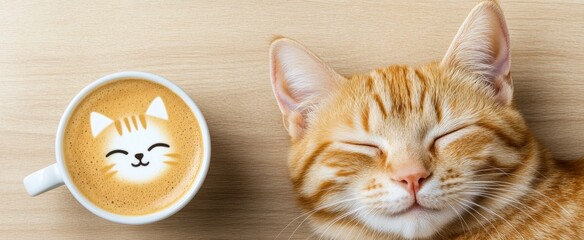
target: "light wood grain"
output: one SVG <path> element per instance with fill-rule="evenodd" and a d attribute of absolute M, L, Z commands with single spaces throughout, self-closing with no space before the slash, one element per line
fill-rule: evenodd
<path fill-rule="evenodd" d="M 291 1 L 164 1 L 64 1 L 60 2 L 0 1 L 0 153 L 2 168 L 0 175 L 0 239 L 77 239 L 81 238 L 140 239 L 190 238 L 195 239 L 273 239 L 286 224 L 301 213 L 295 204 L 285 164 L 288 140 L 269 84 L 267 50 L 270 39 L 275 35 L 284 35 L 298 40 L 321 56 L 343 75 L 396 63 L 417 64 L 441 58 L 459 26 L 476 1 L 472 0 L 359 2 L 355 1 L 320 1 Z M 86 85 L 104 75 L 123 70 L 140 70 L 162 75 L 182 87 L 199 105 L 207 119 L 212 137 L 212 161 L 208 177 L 201 191 L 185 209 L 167 220 L 144 226 L 128 226 L 111 223 L 94 216 L 77 203 L 66 188 L 62 187 L 34 198 L 27 196 L 21 182 L 26 175 L 54 162 L 54 137 L 60 116 L 73 96 Z M 584 3 L 580 0 L 503 1 L 502 6 L 506 15 L 512 41 L 512 69 L 516 92 L 516 102 L 537 136 L 560 158 L 573 158 L 584 155 L 584 13 Z M 309 235 L 308 228 L 303 225 L 293 237 L 303 239 Z M 283 235 L 289 236 L 299 222 L 295 222 Z"/>

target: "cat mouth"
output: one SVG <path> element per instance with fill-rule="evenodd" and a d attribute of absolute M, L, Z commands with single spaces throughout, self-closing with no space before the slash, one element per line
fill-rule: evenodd
<path fill-rule="evenodd" d="M 134 167 L 138 167 L 143 166 L 145 167 L 148 166 L 150 162 L 144 163 L 141 161 L 140 161 L 136 164 L 132 163 L 130 164 Z"/>
<path fill-rule="evenodd" d="M 440 211 L 437 209 L 422 206 L 416 202 L 417 203 L 414 203 L 410 206 L 398 212 L 380 212 L 380 214 L 385 216 L 394 218 L 395 217 L 400 217 L 405 216 L 410 214 L 427 213 L 434 213 Z"/>
<path fill-rule="evenodd" d="M 436 212 L 439 210 L 437 209 L 430 208 L 420 205 L 419 203 L 415 202 L 415 203 L 411 205 L 411 206 L 395 214 L 394 215 L 394 216 L 398 216 L 405 215 L 409 213 L 417 213 L 424 212 L 429 213 Z"/>

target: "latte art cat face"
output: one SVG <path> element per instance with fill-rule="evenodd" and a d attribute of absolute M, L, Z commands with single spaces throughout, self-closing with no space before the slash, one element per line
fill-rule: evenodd
<path fill-rule="evenodd" d="M 92 203 L 106 211 L 122 215 L 140 215 L 158 212 L 174 204 L 192 185 L 199 170 L 202 151 L 201 133 L 196 117 L 183 99 L 165 86 L 142 79 L 124 79 L 102 85 L 91 92 L 79 104 L 69 119 L 63 138 L 63 152 L 66 166 L 72 181 L 81 193 Z"/>
<path fill-rule="evenodd" d="M 176 161 L 174 158 L 178 155 L 172 152 L 171 142 L 167 132 L 163 130 L 163 125 L 168 122 L 168 115 L 163 100 L 159 97 L 153 100 L 145 114 L 140 115 L 124 117 L 118 120 L 114 121 L 99 113 L 95 112 L 91 112 L 91 127 L 94 138 L 106 137 L 112 140 L 106 141 L 103 147 L 105 160 L 102 172 L 108 176 L 117 178 L 120 180 L 138 183 L 143 183 L 151 181 L 162 174 Z"/>

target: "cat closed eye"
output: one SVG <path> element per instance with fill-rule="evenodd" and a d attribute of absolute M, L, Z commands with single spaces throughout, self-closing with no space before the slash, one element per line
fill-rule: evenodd
<path fill-rule="evenodd" d="M 431 149 L 429 150 L 435 150 L 436 146 L 436 142 L 441 139 L 445 137 L 460 131 L 467 128 L 469 126 L 461 126 L 463 127 L 456 128 L 452 130 L 446 132 L 446 133 L 439 135 L 433 139 L 432 143 L 429 148 Z"/>
<path fill-rule="evenodd" d="M 123 150 L 117 149 L 115 150 L 113 150 L 107 153 L 106 156 L 106 157 L 110 157 L 108 156 L 118 153 L 126 155 L 128 154 L 128 152 Z"/>
<path fill-rule="evenodd" d="M 170 146 L 168 144 L 164 143 L 158 143 L 151 145 L 148 149 L 148 151 L 150 151 L 155 148 L 158 147 L 164 147 L 169 148 Z"/>
<path fill-rule="evenodd" d="M 377 154 L 382 154 L 383 152 L 383 150 L 378 146 L 374 144 L 362 142 L 348 141 L 340 141 L 340 143 L 358 147 L 370 149 L 376 151 Z"/>

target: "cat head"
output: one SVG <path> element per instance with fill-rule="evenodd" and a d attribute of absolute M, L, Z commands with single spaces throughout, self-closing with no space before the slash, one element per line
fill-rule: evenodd
<path fill-rule="evenodd" d="M 94 138 L 108 138 L 104 145 L 102 146 L 103 162 L 102 172 L 111 177 L 115 177 L 121 180 L 138 183 L 144 183 L 154 179 L 165 171 L 167 167 L 173 163 L 172 156 L 173 158 L 171 139 L 163 128 L 169 118 L 163 101 L 160 97 L 156 97 L 152 102 L 146 112 L 143 114 L 124 117 L 115 121 L 97 112 L 92 112 L 90 118 L 91 131 Z"/>
<path fill-rule="evenodd" d="M 360 230 L 377 235 L 399 236 L 406 238 L 426 238 L 461 229 L 463 221 L 473 226 L 484 217 L 490 219 L 494 213 L 515 201 L 533 177 L 536 166 L 536 146 L 522 118 L 512 103 L 513 86 L 510 71 L 510 50 L 509 35 L 501 9 L 495 2 L 485 1 L 473 9 L 454 38 L 442 61 L 415 67 L 394 65 L 367 73 L 344 77 L 336 72 L 316 56 L 298 43 L 288 39 L 276 39 L 270 47 L 271 78 L 274 93 L 283 116 L 284 124 L 292 140 L 289 156 L 289 169 L 300 204 L 308 211 L 315 211 L 310 215 L 318 233 L 356 233 Z"/>

